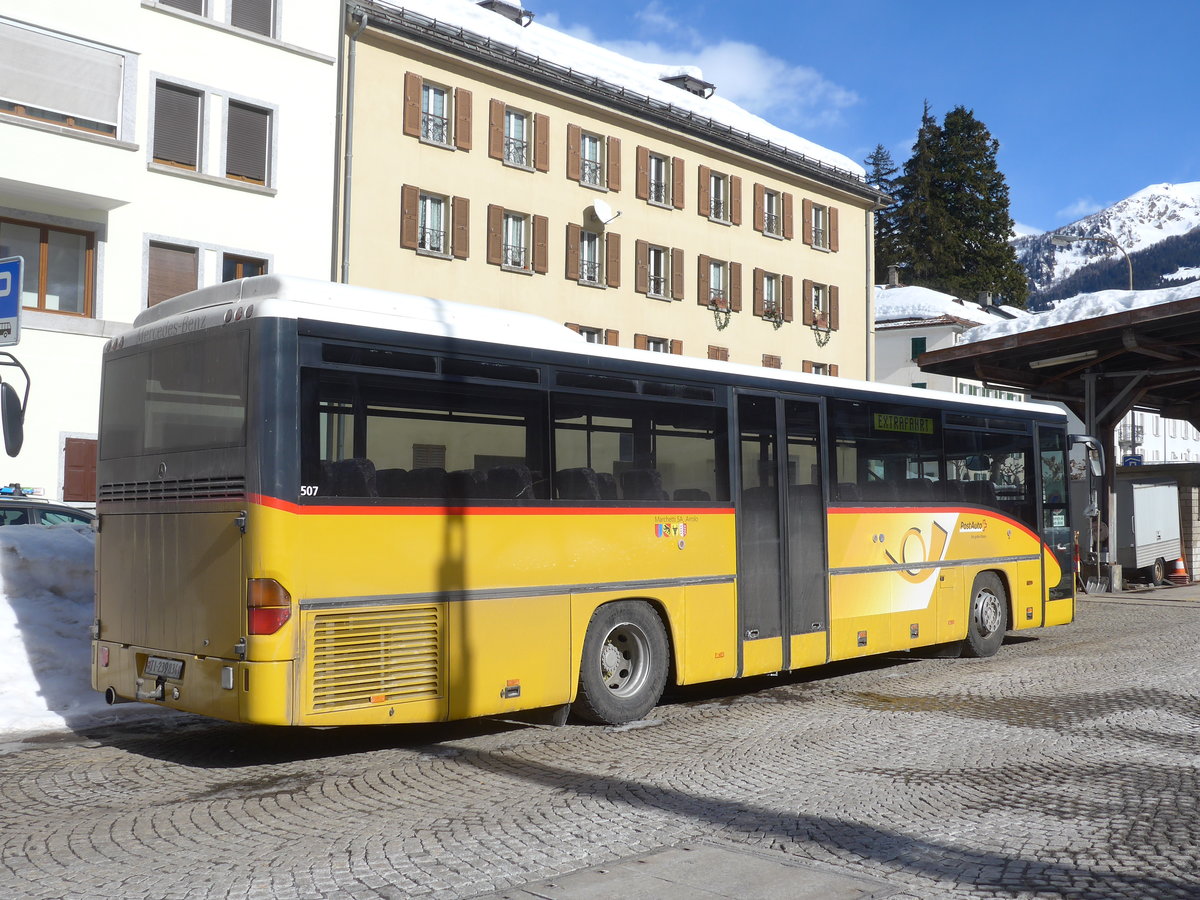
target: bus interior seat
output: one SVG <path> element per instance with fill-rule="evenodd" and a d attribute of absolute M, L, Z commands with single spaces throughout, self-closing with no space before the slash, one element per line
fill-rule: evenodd
<path fill-rule="evenodd" d="M 486 471 L 486 488 L 487 496 L 493 499 L 529 499 L 533 497 L 533 479 L 531 470 L 524 464 L 494 466 Z"/>
<path fill-rule="evenodd" d="M 861 494 L 864 500 L 888 502 L 898 500 L 898 491 L 895 483 L 882 480 L 874 480 L 863 483 Z"/>
<path fill-rule="evenodd" d="M 836 495 L 836 499 L 842 502 L 855 502 L 862 499 L 857 484 L 850 482 L 843 482 L 837 484 Z"/>
<path fill-rule="evenodd" d="M 599 495 L 599 499 L 604 500 L 618 500 L 618 488 L 616 478 L 611 472 L 597 472 L 596 476 Z"/>
<path fill-rule="evenodd" d="M 351 458 L 337 461 L 321 461 L 321 482 L 320 489 L 322 494 L 346 497 L 377 497 L 375 464 L 368 458 Z"/>
<path fill-rule="evenodd" d="M 919 477 L 906 480 L 903 486 L 905 498 L 925 502 L 933 502 L 936 494 L 934 481 L 926 477 Z"/>
<path fill-rule="evenodd" d="M 408 470 L 401 468 L 387 468 L 376 470 L 376 485 L 379 496 L 386 497 L 402 497 L 407 496 L 409 477 Z"/>
<path fill-rule="evenodd" d="M 683 488 L 674 490 L 673 499 L 677 501 L 710 501 L 711 497 L 710 493 L 704 490 L 695 488 Z"/>
<path fill-rule="evenodd" d="M 446 471 L 440 467 L 425 467 L 412 470 L 409 474 L 407 496 L 417 498 L 444 498 L 446 494 Z"/>
<path fill-rule="evenodd" d="M 996 492 L 995 485 L 990 481 L 969 481 L 961 482 L 964 502 L 977 505 L 996 506 Z"/>
<path fill-rule="evenodd" d="M 482 470 L 473 468 L 451 471 L 446 475 L 446 496 L 452 499 L 459 500 L 481 498 L 487 496 L 486 487 L 486 473 Z"/>
<path fill-rule="evenodd" d="M 596 472 L 589 467 L 578 467 L 560 470 L 556 472 L 555 479 L 556 492 L 559 499 L 566 500 L 596 500 L 600 499 Z"/>
<path fill-rule="evenodd" d="M 659 471 L 652 469 L 631 469 L 621 473 L 620 480 L 622 493 L 624 500 L 665 500 L 670 499 L 669 494 L 662 488 L 662 477 Z"/>

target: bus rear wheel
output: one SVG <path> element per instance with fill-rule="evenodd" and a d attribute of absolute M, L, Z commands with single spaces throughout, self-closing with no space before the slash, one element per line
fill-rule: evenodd
<path fill-rule="evenodd" d="M 602 724 L 622 724 L 642 718 L 657 704 L 664 688 L 667 674 L 668 645 L 665 627 L 656 612 L 646 603 L 635 601 L 619 601 L 599 607 L 593 615 L 586 634 L 581 660 L 578 696 L 571 708 L 580 718 Z"/>
<path fill-rule="evenodd" d="M 1008 606 L 1007 593 L 1000 578 L 993 573 L 982 573 L 975 578 L 972 590 L 967 637 L 963 646 L 963 656 L 980 658 L 993 656 L 1002 644 L 1008 621 Z"/>

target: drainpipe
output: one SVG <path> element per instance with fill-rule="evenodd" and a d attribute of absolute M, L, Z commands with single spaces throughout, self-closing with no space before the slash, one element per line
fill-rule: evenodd
<path fill-rule="evenodd" d="M 875 333 L 874 302 L 875 290 L 873 266 L 874 254 L 874 217 L 876 209 L 881 208 L 878 203 L 874 208 L 869 208 L 864 220 L 866 256 L 865 265 L 866 295 L 866 324 L 865 349 L 866 359 L 865 380 L 872 382 L 875 378 L 875 362 L 874 355 Z"/>
<path fill-rule="evenodd" d="M 357 41 L 368 25 L 367 11 L 357 7 L 349 13 L 352 18 L 359 17 L 358 29 L 350 36 L 346 74 L 345 97 L 339 97 L 339 104 L 342 109 L 341 117 L 344 121 L 344 155 L 342 163 L 341 253 L 340 275 L 336 280 L 349 284 L 350 243 L 349 227 L 350 223 L 352 183 L 352 154 L 353 141 L 355 74 Z"/>

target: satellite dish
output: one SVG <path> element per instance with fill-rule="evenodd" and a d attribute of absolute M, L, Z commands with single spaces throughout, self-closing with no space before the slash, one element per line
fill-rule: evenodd
<path fill-rule="evenodd" d="M 594 216 L 603 224 L 607 224 L 619 216 L 620 212 L 614 212 L 612 208 L 607 202 L 602 199 L 597 199 L 592 202 L 591 207 Z"/>

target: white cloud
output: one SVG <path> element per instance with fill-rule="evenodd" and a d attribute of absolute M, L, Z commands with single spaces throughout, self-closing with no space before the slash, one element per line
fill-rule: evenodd
<path fill-rule="evenodd" d="M 1018 238 L 1022 237 L 1038 235 L 1044 233 L 1044 229 L 1040 229 L 1032 226 L 1025 225 L 1015 221 L 1013 231 L 1013 236 Z"/>
<path fill-rule="evenodd" d="M 1097 202 L 1090 197 L 1078 198 L 1075 202 L 1056 212 L 1056 218 L 1074 221 L 1104 209 L 1104 205 Z"/>

